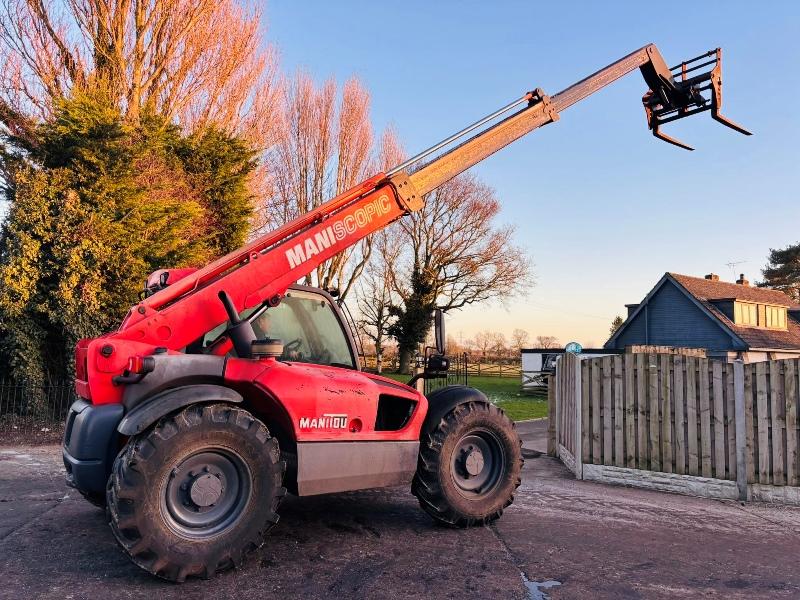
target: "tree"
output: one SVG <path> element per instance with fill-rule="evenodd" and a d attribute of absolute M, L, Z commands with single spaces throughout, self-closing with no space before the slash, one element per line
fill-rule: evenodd
<path fill-rule="evenodd" d="M 530 263 L 524 251 L 512 244 L 513 226 L 494 227 L 493 220 L 501 208 L 492 189 L 468 174 L 454 178 L 426 196 L 423 208 L 399 221 L 396 227 L 400 247 L 404 250 L 392 275 L 393 288 L 401 300 L 394 309 L 397 320 L 392 327 L 392 335 L 398 340 L 401 369 L 408 370 L 410 358 L 424 340 L 432 324 L 432 312 L 437 306 L 446 311 L 497 298 L 505 300 L 527 288 L 530 282 Z"/>
<path fill-rule="evenodd" d="M 619 328 L 623 325 L 624 319 L 618 314 L 612 321 L 610 328 L 610 335 L 614 335 Z"/>
<path fill-rule="evenodd" d="M 375 261 L 367 267 L 366 279 L 361 284 L 357 300 L 360 316 L 358 323 L 363 334 L 374 346 L 376 357 L 376 368 L 378 373 L 382 372 L 383 357 L 385 344 L 389 335 L 389 328 L 391 323 L 393 299 L 390 281 L 390 271 L 394 266 L 397 254 L 397 248 L 392 247 L 385 231 L 376 234 L 376 244 L 379 248 L 380 261 Z"/>
<path fill-rule="evenodd" d="M 502 332 L 491 332 L 491 350 L 496 360 L 503 359 L 507 351 L 507 342 L 505 336 Z"/>
<path fill-rule="evenodd" d="M 519 328 L 515 328 L 512 333 L 511 340 L 511 347 L 516 353 L 520 353 L 522 349 L 528 345 L 530 336 L 528 332 L 524 330 Z"/>
<path fill-rule="evenodd" d="M 254 156 L 245 142 L 212 128 L 187 136 L 158 116 L 143 117 L 137 126 L 125 121 L 112 103 L 80 95 L 74 99 L 58 101 L 52 118 L 33 129 L 33 145 L 13 138 L 0 153 L 12 176 L 5 191 L 11 201 L 9 214 L 0 234 L 0 371 L 11 370 L 18 376 L 42 383 L 47 372 L 56 377 L 70 375 L 72 350 L 78 338 L 95 336 L 119 324 L 149 273 L 164 266 L 199 266 L 245 239 L 252 207 L 245 181 L 254 167 Z"/>
<path fill-rule="evenodd" d="M 493 342 L 492 336 L 492 332 L 488 331 L 481 331 L 476 334 L 472 344 L 480 353 L 481 357 L 486 358 Z"/>
<path fill-rule="evenodd" d="M 560 346 L 559 340 L 554 336 L 546 336 L 540 335 L 536 337 L 536 344 L 538 348 L 545 349 L 556 348 Z"/>
<path fill-rule="evenodd" d="M 765 281 L 758 283 L 759 286 L 777 289 L 787 294 L 796 302 L 800 302 L 800 242 L 781 249 L 770 249 L 768 263 L 762 271 Z"/>
<path fill-rule="evenodd" d="M 60 101 L 79 93 L 103 91 L 109 102 L 134 124 L 144 115 L 152 112 L 193 132 L 212 124 L 226 131 L 240 133 L 253 142 L 263 142 L 270 127 L 271 107 L 275 97 L 276 52 L 262 40 L 259 11 L 232 0 L 155 1 L 133 0 L 110 2 L 103 0 L 67 0 L 58 3 L 39 0 L 1 0 L 0 5 L 0 84 L 0 104 L 28 118 L 47 119 Z"/>
<path fill-rule="evenodd" d="M 287 90 L 280 111 L 275 147 L 270 153 L 270 171 L 274 179 L 271 197 L 264 207 L 267 217 L 261 220 L 272 226 L 285 223 L 320 206 L 325 201 L 349 189 L 387 164 L 397 146 L 391 131 L 385 132 L 376 147 L 369 118 L 369 94 L 357 79 L 351 79 L 344 84 L 340 99 L 335 81 L 329 80 L 317 86 L 306 72 L 296 73 Z M 324 288 L 338 288 L 340 301 L 344 300 L 367 265 L 372 254 L 373 237 L 369 236 L 363 241 L 328 260 L 305 278 L 308 284 L 314 283 Z"/>

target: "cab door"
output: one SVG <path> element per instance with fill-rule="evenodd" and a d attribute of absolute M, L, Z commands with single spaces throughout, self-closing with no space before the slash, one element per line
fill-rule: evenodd
<path fill-rule="evenodd" d="M 315 288 L 297 286 L 289 289 L 278 306 L 266 309 L 253 317 L 252 322 L 257 338 L 279 338 L 283 343 L 283 353 L 279 360 L 283 368 L 277 368 L 265 373 L 261 382 L 280 398 L 292 418 L 298 441 L 325 441 L 366 440 L 373 436 L 380 392 L 379 386 L 359 372 L 357 359 L 352 337 L 337 306 L 329 295 Z"/>

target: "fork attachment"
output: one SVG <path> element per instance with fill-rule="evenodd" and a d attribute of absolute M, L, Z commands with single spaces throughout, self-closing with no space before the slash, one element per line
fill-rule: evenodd
<path fill-rule="evenodd" d="M 647 48 L 650 60 L 641 66 L 640 70 L 649 88 L 642 99 L 647 118 L 648 126 L 652 131 L 654 136 L 667 142 L 688 150 L 694 150 L 694 148 L 662 132 L 659 127 L 667 123 L 709 110 L 713 119 L 745 135 L 752 135 L 752 133 L 721 114 L 722 96 L 721 65 L 722 51 L 718 48 L 669 68 L 654 46 Z M 707 68 L 711 67 L 699 73 L 692 74 Z"/>

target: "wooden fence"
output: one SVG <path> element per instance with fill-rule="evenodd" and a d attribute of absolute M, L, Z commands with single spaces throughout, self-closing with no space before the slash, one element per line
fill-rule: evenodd
<path fill-rule="evenodd" d="M 519 361 L 503 363 L 501 362 L 480 362 L 479 358 L 474 360 L 477 362 L 471 362 L 467 359 L 467 370 L 469 376 L 502 377 L 521 377 L 521 365 Z M 360 358 L 363 370 L 375 371 L 377 367 L 377 357 L 374 355 L 361 355 Z M 390 359 L 385 358 L 382 362 L 382 370 L 385 372 L 397 372 L 399 369 L 399 362 L 397 357 Z"/>
<path fill-rule="evenodd" d="M 521 373 L 521 364 L 518 362 L 505 364 L 501 363 L 483 363 L 479 362 L 469 362 L 468 369 L 469 375 L 474 376 L 515 377 L 520 377 Z"/>
<path fill-rule="evenodd" d="M 799 426 L 800 382 L 800 361 L 794 359 L 745 364 L 739 362 L 729 363 L 690 356 L 659 354 L 626 354 L 594 358 L 566 357 L 559 360 L 556 373 L 557 435 L 562 447 L 579 451 L 580 455 L 568 456 L 564 462 L 582 478 L 584 465 L 609 467 L 603 470 L 587 466 L 592 479 L 601 473 L 611 477 L 624 474 L 632 479 L 644 471 L 718 481 L 736 482 L 736 486 L 720 487 L 728 495 L 732 489 L 741 500 L 753 495 L 753 486 L 800 486 Z M 660 477 L 659 482 L 679 481 L 680 477 Z M 579 435 L 580 441 L 569 446 L 570 435 Z M 576 420 L 571 422 L 573 406 L 577 407 Z"/>
<path fill-rule="evenodd" d="M 581 448 L 582 442 L 581 431 L 578 425 L 582 396 L 581 392 L 580 359 L 569 352 L 558 358 L 559 366 L 556 371 L 555 380 L 556 412 L 556 446 L 558 455 L 567 466 L 575 473 L 579 475 L 582 452 Z"/>

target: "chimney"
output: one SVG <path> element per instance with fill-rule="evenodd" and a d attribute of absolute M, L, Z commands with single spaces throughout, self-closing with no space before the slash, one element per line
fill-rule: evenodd
<path fill-rule="evenodd" d="M 638 309 L 639 305 L 638 303 L 634 304 L 627 304 L 625 305 L 627 309 L 627 316 L 628 318 Z"/>
<path fill-rule="evenodd" d="M 742 273 L 741 275 L 740 273 L 740 277 L 737 281 L 736 279 L 736 284 L 745 286 L 749 286 L 750 285 L 749 281 L 745 279 L 745 275 Z"/>
<path fill-rule="evenodd" d="M 719 281 L 719 275 L 712 273 L 710 273 L 704 276 L 706 280 L 715 281 Z"/>

